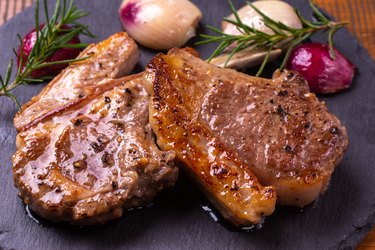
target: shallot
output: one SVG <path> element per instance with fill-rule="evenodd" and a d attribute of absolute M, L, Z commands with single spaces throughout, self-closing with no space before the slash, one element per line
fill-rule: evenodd
<path fill-rule="evenodd" d="M 297 71 L 308 81 L 311 92 L 322 94 L 335 93 L 347 89 L 351 86 L 355 72 L 355 66 L 336 49 L 334 49 L 335 58 L 331 58 L 329 46 L 325 44 L 315 43 L 310 43 L 306 44 L 303 44 L 295 48 L 292 52 L 287 65 L 288 69 Z"/>
<path fill-rule="evenodd" d="M 18 49 L 18 56 L 17 60 L 18 66 L 24 68 L 27 62 L 26 61 L 30 54 L 37 40 L 37 36 L 36 29 L 32 29 L 23 39 L 22 42 L 22 50 L 20 46 Z M 57 50 L 51 55 L 47 58 L 46 63 L 51 62 L 67 60 L 76 58 L 80 52 L 80 48 L 62 48 Z M 47 76 L 54 76 L 58 74 L 63 69 L 68 65 L 66 64 L 56 64 L 50 66 L 33 70 L 29 77 L 33 78 L 37 78 Z M 80 42 L 78 36 L 74 36 L 67 44 L 79 44 Z M 60 28 L 66 30 L 70 28 L 68 25 L 64 25 Z M 22 65 L 20 65 L 20 60 L 21 56 L 23 60 Z M 40 30 L 44 28 L 44 24 L 40 26 Z"/>

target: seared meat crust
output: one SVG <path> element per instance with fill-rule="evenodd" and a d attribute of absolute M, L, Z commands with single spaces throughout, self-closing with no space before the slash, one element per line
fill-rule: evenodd
<path fill-rule="evenodd" d="M 71 92 L 71 82 L 65 79 L 72 79 L 71 74 L 78 75 L 78 70 L 74 64 L 67 69 L 59 76 L 53 81 L 33 100 L 23 108 L 26 112 L 20 113 L 16 119 L 20 130 L 17 139 L 17 151 L 13 157 L 14 182 L 23 201 L 42 217 L 55 221 L 67 221 L 74 224 L 89 224 L 102 223 L 121 216 L 124 209 L 147 204 L 159 191 L 174 184 L 177 178 L 178 171 L 174 164 L 174 153 L 170 151 L 161 151 L 157 148 L 148 121 L 148 112 L 149 94 L 144 90 L 142 74 L 116 79 L 101 79 L 103 72 L 96 72 L 100 77 L 96 80 L 90 78 L 89 83 L 82 79 L 81 85 L 75 84 L 73 89 L 85 91 L 84 97 L 75 96 Z M 126 60 L 137 55 L 138 51 L 134 42 L 124 33 L 120 34 L 122 41 L 131 44 L 124 53 L 130 55 L 119 60 L 112 71 L 117 71 L 121 68 L 128 68 L 127 73 L 134 67 L 135 62 Z M 106 42 L 118 39 L 118 34 L 108 40 L 89 48 L 95 51 L 101 50 L 103 54 L 97 54 L 99 59 L 107 52 L 106 45 L 110 52 L 117 43 L 110 45 Z M 60 89 L 61 96 L 68 97 L 59 99 L 51 106 L 37 107 L 34 105 L 46 105 L 57 92 L 56 88 Z M 89 61 L 85 69 L 83 61 L 80 69 L 91 75 L 98 70 Z M 118 74 L 107 73 L 104 75 L 116 77 Z M 28 123 L 24 123 L 21 117 L 27 119 Z"/>
<path fill-rule="evenodd" d="M 162 149 L 176 151 L 177 157 L 218 207 L 225 217 L 229 217 L 236 225 L 259 221 L 262 213 L 266 215 L 272 212 L 273 188 L 260 186 L 258 179 L 261 184 L 275 186 L 278 198 L 278 203 L 302 207 L 316 199 L 326 188 L 333 170 L 341 160 L 348 145 L 348 139 L 346 130 L 335 116 L 329 113 L 324 103 L 319 101 L 314 94 L 310 93 L 304 79 L 294 72 L 276 72 L 272 80 L 253 77 L 227 69 L 221 69 L 202 61 L 190 50 L 175 49 L 164 55 L 160 54 L 149 63 L 145 78 L 149 82 L 147 89 L 153 92 L 150 104 L 150 122 Z M 242 176 L 250 176 L 251 183 L 257 186 L 257 191 L 250 189 L 247 195 L 239 195 L 242 186 L 233 189 L 231 184 L 235 178 L 237 183 L 246 183 Z M 242 211 L 246 207 L 251 211 L 255 210 L 249 204 L 258 200 L 269 202 L 258 209 L 254 217 L 240 218 L 236 211 Z"/>
<path fill-rule="evenodd" d="M 179 161 L 207 195 L 210 200 L 219 210 L 224 217 L 235 225 L 242 226 L 260 223 L 263 217 L 272 213 L 275 207 L 276 195 L 273 187 L 263 187 L 258 181 L 254 174 L 241 161 L 237 153 L 224 145 L 219 136 L 213 133 L 208 124 L 204 123 L 200 116 L 201 102 L 207 89 L 195 74 L 201 70 L 200 65 L 192 65 L 190 59 L 192 55 L 182 50 L 172 50 L 167 56 L 159 55 L 149 63 L 145 77 L 149 82 L 148 88 L 153 90 L 150 105 L 150 123 L 157 138 L 158 145 L 165 150 L 174 150 Z"/>

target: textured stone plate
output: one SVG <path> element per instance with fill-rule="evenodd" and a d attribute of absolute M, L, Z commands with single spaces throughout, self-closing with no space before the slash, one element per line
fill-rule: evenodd
<path fill-rule="evenodd" d="M 314 204 L 302 212 L 279 207 L 273 215 L 267 218 L 261 229 L 250 232 L 233 232 L 215 221 L 200 206 L 208 204 L 199 191 L 182 174 L 176 187 L 160 194 L 151 206 L 125 214 L 123 218 L 103 226 L 80 228 L 43 222 L 38 224 L 27 215 L 24 205 L 17 197 L 17 191 L 13 186 L 11 163 L 11 156 L 15 150 L 15 140 L 16 132 L 12 125 L 12 120 L 17 108 L 8 99 L 0 98 L 0 171 L 0 249 L 97 249 L 128 248 L 141 249 L 296 249 L 339 248 L 353 247 L 365 236 L 374 221 L 375 201 L 374 181 L 375 177 L 375 67 L 374 63 L 364 49 L 345 31 L 340 31 L 336 38 L 336 47 L 358 66 L 358 72 L 354 85 L 349 91 L 324 98 L 330 110 L 339 117 L 347 128 L 350 139 L 350 147 L 344 159 L 334 174 L 328 191 Z M 84 20 L 97 36 L 96 42 L 122 29 L 116 14 L 121 1 L 77 0 L 78 6 L 92 14 Z M 11 49 L 17 44 L 16 33 L 24 34 L 33 28 L 33 8 L 29 8 L 17 16 L 0 28 L 0 72 L 4 73 L 9 60 L 13 57 Z M 204 26 L 208 24 L 219 25 L 221 18 L 229 13 L 225 0 L 195 0 L 205 15 L 199 32 L 206 32 Z M 15 92 L 22 104 L 39 92 L 44 85 L 19 87 Z M 147 62 L 156 52 L 142 49 L 142 57 L 138 70 L 142 69 Z M 306 15 L 310 15 L 306 2 L 301 0 L 290 1 Z M 198 48 L 203 58 L 208 57 L 214 46 L 202 46 Z M 325 42 L 325 37 L 317 37 L 318 41 Z M 236 1 L 238 6 L 245 1 Z M 54 1 L 49 1 L 51 8 Z"/>

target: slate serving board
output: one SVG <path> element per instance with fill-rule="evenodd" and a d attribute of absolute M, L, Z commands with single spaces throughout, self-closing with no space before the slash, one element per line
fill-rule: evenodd
<path fill-rule="evenodd" d="M 371 228 L 375 220 L 375 191 L 374 187 L 375 173 L 374 165 L 375 159 L 375 65 L 367 53 L 346 30 L 338 31 L 336 39 L 336 47 L 359 67 L 353 88 L 348 91 L 322 98 L 327 102 L 329 110 L 338 116 L 347 128 L 350 140 L 350 147 L 342 162 L 333 175 L 330 187 L 324 196 L 303 211 L 294 210 L 290 208 L 278 207 L 273 215 L 267 218 L 261 229 L 248 232 L 234 231 L 214 221 L 201 207 L 207 205 L 207 201 L 189 180 L 182 174 L 175 188 L 162 192 L 149 207 L 126 213 L 122 218 L 103 226 L 89 227 L 82 228 L 45 222 L 39 224 L 28 216 L 24 206 L 17 196 L 17 191 L 13 186 L 11 157 L 15 150 L 15 140 L 16 132 L 12 125 L 12 120 L 17 109 L 8 99 L 0 98 L 0 249 L 331 249 L 341 249 L 354 248 Z M 117 10 L 121 1 L 76 0 L 79 7 L 92 13 L 84 21 L 98 37 L 93 41 L 99 41 L 120 30 L 121 26 L 117 17 Z M 30 7 L 0 28 L 0 72 L 4 73 L 9 60 L 13 57 L 11 48 L 17 45 L 16 33 L 23 35 L 33 28 L 34 7 Z M 208 33 L 204 26 L 208 24 L 219 26 L 221 17 L 228 14 L 229 10 L 224 0 L 193 0 L 205 14 L 198 31 Z M 19 87 L 15 92 L 22 104 L 39 92 L 44 84 Z M 141 70 L 156 52 L 142 48 L 142 57 L 137 69 Z M 308 16 L 312 16 L 306 1 L 296 0 L 290 2 Z M 203 58 L 207 58 L 215 46 L 202 46 L 198 48 Z M 234 1 L 238 8 L 246 1 Z M 322 36 L 314 39 L 324 42 L 326 37 Z M 49 1 L 51 9 L 54 1 Z M 267 71 L 272 72 L 272 67 Z"/>

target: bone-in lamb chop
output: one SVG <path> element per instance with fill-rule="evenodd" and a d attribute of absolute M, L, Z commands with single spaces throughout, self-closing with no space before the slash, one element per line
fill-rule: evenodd
<path fill-rule="evenodd" d="M 236 225 L 247 225 L 260 222 L 263 216 L 272 213 L 275 205 L 276 193 L 278 203 L 302 207 L 310 203 L 325 191 L 333 170 L 341 160 L 348 145 L 348 138 L 345 129 L 337 118 L 328 112 L 325 104 L 321 102 L 310 92 L 304 79 L 294 72 L 276 72 L 272 80 L 253 77 L 227 69 L 222 69 L 200 60 L 192 49 L 173 49 L 166 55 L 158 54 L 148 65 L 145 78 L 148 82 L 148 89 L 152 94 L 150 105 L 150 124 L 157 138 L 158 145 L 164 150 L 174 150 L 178 161 L 182 163 L 187 171 L 205 192 L 224 217 Z"/>
<path fill-rule="evenodd" d="M 173 165 L 174 153 L 170 151 L 160 151 L 155 144 L 153 135 L 148 122 L 148 108 L 149 96 L 144 89 L 142 75 L 117 78 L 131 72 L 140 56 L 135 42 L 124 33 L 119 33 L 96 45 L 90 45 L 79 57 L 91 56 L 82 62 L 72 64 L 43 89 L 41 93 L 24 106 L 15 118 L 15 125 L 19 133 L 17 137 L 17 151 L 13 158 L 14 181 L 20 196 L 31 209 L 43 217 L 55 221 L 66 221 L 76 224 L 87 224 L 102 223 L 121 216 L 124 209 L 146 204 L 162 189 L 173 185 L 177 179 L 178 169 Z"/>

